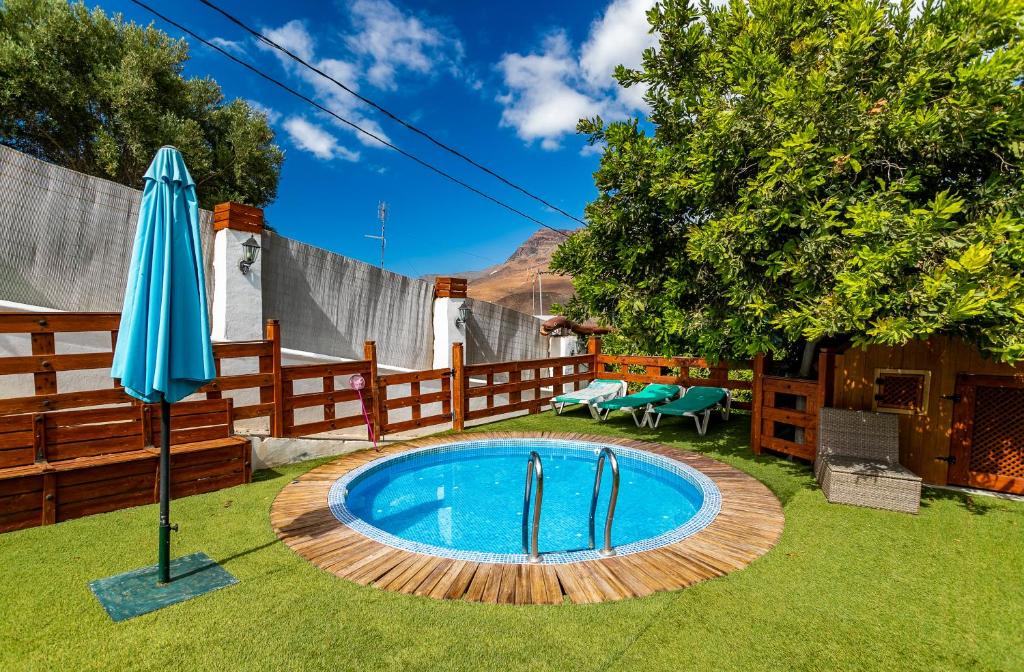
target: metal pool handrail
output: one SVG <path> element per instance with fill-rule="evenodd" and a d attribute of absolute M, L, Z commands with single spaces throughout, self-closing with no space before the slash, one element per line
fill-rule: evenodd
<path fill-rule="evenodd" d="M 531 451 L 527 464 L 526 482 L 524 492 L 522 523 L 522 545 L 524 553 L 529 553 L 529 562 L 538 563 L 541 559 L 538 550 L 538 538 L 543 492 L 543 471 L 540 455 L 535 451 Z M 536 473 L 537 485 L 533 510 L 533 517 L 532 542 L 532 552 L 528 543 L 530 502 L 534 472 Z"/>
<path fill-rule="evenodd" d="M 604 534 L 604 545 L 599 554 L 606 557 L 615 555 L 615 551 L 611 545 L 611 532 L 619 488 L 620 478 L 616 455 L 609 447 L 603 447 L 599 454 L 589 517 L 589 549 L 595 549 L 595 520 L 598 498 L 602 481 L 603 466 L 607 456 L 611 466 L 613 478 L 608 510 L 606 518 Z"/>

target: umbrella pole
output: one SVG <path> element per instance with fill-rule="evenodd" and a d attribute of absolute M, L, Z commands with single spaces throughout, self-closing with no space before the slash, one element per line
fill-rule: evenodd
<path fill-rule="evenodd" d="M 158 559 L 158 584 L 165 584 L 170 582 L 170 538 L 171 526 L 169 520 L 170 481 L 169 475 L 170 465 L 170 405 L 165 398 L 161 398 L 161 445 L 159 461 L 159 499 L 160 513 Z"/>

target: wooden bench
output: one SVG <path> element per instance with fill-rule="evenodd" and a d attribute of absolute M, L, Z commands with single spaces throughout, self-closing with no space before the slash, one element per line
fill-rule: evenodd
<path fill-rule="evenodd" d="M 0 532 L 59 522 L 91 514 L 157 502 L 160 406 L 135 404 L 124 406 L 0 416 Z M 178 497 L 207 492 L 248 482 L 251 477 L 251 444 L 247 438 L 234 435 L 230 398 L 174 403 L 171 421 L 171 497 Z"/>

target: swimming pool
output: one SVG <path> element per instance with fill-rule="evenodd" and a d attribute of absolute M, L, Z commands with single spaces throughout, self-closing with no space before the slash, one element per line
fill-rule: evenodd
<path fill-rule="evenodd" d="M 544 485 L 538 544 L 542 563 L 557 564 L 598 559 L 613 477 L 609 465 L 605 466 L 596 517 L 596 549 L 588 548 L 589 516 L 599 451 L 606 446 L 616 454 L 621 480 L 610 538 L 617 555 L 627 555 L 672 544 L 698 532 L 713 521 L 721 509 L 721 494 L 713 481 L 698 470 L 670 458 L 617 445 L 556 439 L 517 438 L 449 442 L 375 460 L 344 475 L 333 484 L 328 494 L 329 507 L 338 520 L 366 536 L 394 548 L 453 559 L 506 564 L 528 562 L 522 547 L 523 494 L 527 460 L 532 450 L 537 452 L 543 465 Z"/>

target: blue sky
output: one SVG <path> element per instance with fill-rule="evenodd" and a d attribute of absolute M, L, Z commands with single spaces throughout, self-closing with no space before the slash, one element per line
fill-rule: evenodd
<path fill-rule="evenodd" d="M 638 64 L 643 49 L 652 43 L 643 14 L 653 0 L 625 0 L 497 3 L 430 0 L 366 0 L 322 1 L 214 0 L 217 4 L 368 97 L 561 208 L 582 217 L 584 205 L 596 195 L 592 178 L 599 157 L 574 130 L 576 118 L 600 113 L 606 120 L 644 112 L 640 90 L 619 88 L 610 75 L 616 63 Z M 496 206 L 349 129 L 200 44 L 193 44 L 186 75 L 215 77 L 228 98 L 242 97 L 265 110 L 286 155 L 277 201 L 266 210 L 268 221 L 284 235 L 376 264 L 379 259 L 379 243 L 363 236 L 377 233 L 376 212 L 378 200 L 389 202 L 387 268 L 413 276 L 478 268 L 501 261 L 538 226 Z M 323 105 L 554 227 L 573 228 L 575 223 L 534 202 L 383 117 L 332 84 L 260 47 L 239 28 L 195 0 L 148 0 L 158 10 L 316 99 Z M 153 17 L 125 0 L 98 0 L 104 10 L 147 24 Z M 157 27 L 177 36 L 176 30 L 156 20 Z"/>

